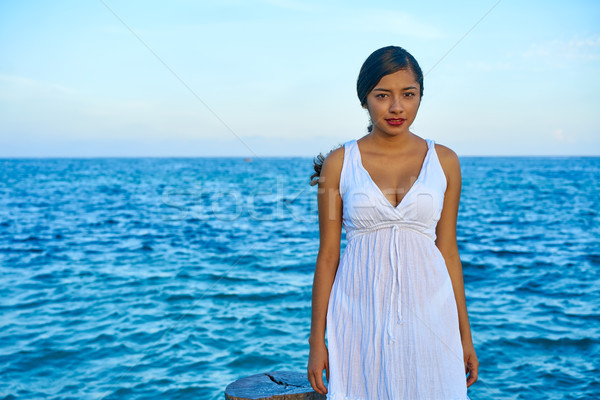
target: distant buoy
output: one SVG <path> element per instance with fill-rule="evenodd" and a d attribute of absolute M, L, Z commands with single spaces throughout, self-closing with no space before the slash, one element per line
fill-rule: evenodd
<path fill-rule="evenodd" d="M 244 161 L 247 162 L 252 162 L 253 160 L 251 159 L 253 158 L 248 157 L 244 158 Z"/>

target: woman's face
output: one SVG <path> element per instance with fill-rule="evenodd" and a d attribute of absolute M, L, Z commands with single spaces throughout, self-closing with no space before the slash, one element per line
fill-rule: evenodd
<path fill-rule="evenodd" d="M 408 133 L 410 127 L 416 117 L 420 102 L 420 86 L 416 81 L 414 73 L 410 70 L 401 70 L 384 76 L 367 96 L 367 107 L 373 126 L 372 132 L 375 134 L 383 134 L 387 136 L 396 136 L 402 133 Z"/>

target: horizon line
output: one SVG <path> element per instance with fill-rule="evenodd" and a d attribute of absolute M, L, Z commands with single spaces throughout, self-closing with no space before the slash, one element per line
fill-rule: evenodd
<path fill-rule="evenodd" d="M 200 155 L 190 156 L 176 155 L 172 156 L 164 155 L 133 155 L 129 156 L 125 155 L 112 155 L 84 156 L 4 156 L 0 155 L 0 160 L 52 159 L 186 159 L 209 158 L 231 158 L 246 159 L 250 162 L 256 159 L 277 158 L 314 158 L 317 156 L 303 155 L 275 155 L 255 156 L 233 155 Z M 487 155 L 469 154 L 459 155 L 457 157 L 490 158 L 563 158 L 580 157 L 599 158 L 600 154 L 592 155 L 594 154 L 491 154 Z"/>

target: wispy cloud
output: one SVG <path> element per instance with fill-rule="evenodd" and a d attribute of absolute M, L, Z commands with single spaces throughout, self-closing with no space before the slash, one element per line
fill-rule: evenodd
<path fill-rule="evenodd" d="M 167 107 L 164 102 L 146 99 L 119 99 L 108 97 L 102 97 L 53 83 L 19 76 L 0 74 L 0 118 L 3 122 L 0 126 L 0 136 L 9 135 L 16 130 L 26 129 L 41 137 L 48 135 L 57 135 L 66 137 L 89 138 L 142 138 L 174 136 L 182 138 L 191 138 L 206 137 L 219 128 L 214 121 L 206 117 L 206 113 L 191 105 L 171 105 Z M 27 110 L 27 112 L 11 112 L 11 110 Z"/>
<path fill-rule="evenodd" d="M 575 37 L 569 40 L 560 39 L 556 39 L 540 43 L 533 43 L 528 50 L 523 53 L 524 58 L 555 58 L 577 60 L 600 60 L 600 36 L 599 34 L 582 38 L 580 37 Z"/>
<path fill-rule="evenodd" d="M 265 19 L 258 15 L 253 15 L 243 20 L 221 18 L 197 23 L 180 23 L 176 25 L 136 27 L 136 32 L 144 36 L 161 37 L 169 36 L 174 37 L 181 35 L 198 36 L 217 31 L 238 32 L 247 32 L 248 37 L 253 37 L 259 32 L 270 32 L 274 34 L 278 32 L 285 36 L 290 36 L 290 33 L 302 33 L 304 37 L 312 39 L 315 35 L 345 32 L 353 34 L 383 34 L 428 39 L 434 39 L 446 36 L 441 28 L 421 18 L 405 12 L 373 9 L 359 9 L 347 7 L 335 7 L 323 5 L 313 5 L 309 3 L 299 3 L 281 0 L 264 0 L 274 7 L 301 12 L 287 15 L 279 19 Z M 104 32 L 110 34 L 125 34 L 126 30 L 116 26 L 110 25 L 102 27 Z"/>
<path fill-rule="evenodd" d="M 9 100 L 15 96 L 19 96 L 33 94 L 37 96 L 41 96 L 48 95 L 55 96 L 57 95 L 62 97 L 75 95 L 77 91 L 71 88 L 55 83 L 32 79 L 27 77 L 12 75 L 0 74 L 0 87 L 4 88 L 0 92 L 0 99 L 5 99 Z"/>
<path fill-rule="evenodd" d="M 279 8 L 295 11 L 316 11 L 322 8 L 318 4 L 306 2 L 307 1 L 283 0 L 263 0 L 263 2 L 269 5 Z"/>
<path fill-rule="evenodd" d="M 516 69 L 515 63 L 510 63 L 506 61 L 498 62 L 493 62 L 477 60 L 478 61 L 466 61 L 464 65 L 467 69 L 475 71 L 491 72 L 500 71 L 507 71 Z"/>
<path fill-rule="evenodd" d="M 442 37 L 443 33 L 439 28 L 411 14 L 403 12 L 397 11 L 366 9 L 360 12 L 354 10 L 350 13 L 351 17 L 344 17 L 344 12 L 332 16 L 333 20 L 339 25 L 343 25 L 345 30 L 383 33 L 430 39 Z"/>
<path fill-rule="evenodd" d="M 565 131 L 561 128 L 556 128 L 553 132 L 553 136 L 555 140 L 559 142 L 574 143 L 576 142 L 576 138 L 571 134 L 563 132 Z"/>

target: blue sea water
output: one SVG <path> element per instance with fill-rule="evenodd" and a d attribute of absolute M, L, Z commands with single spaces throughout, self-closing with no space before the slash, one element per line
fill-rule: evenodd
<path fill-rule="evenodd" d="M 223 399 L 226 385 L 243 376 L 275 370 L 306 371 L 312 277 L 318 244 L 316 189 L 307 185 L 312 163 L 309 158 L 262 158 L 247 162 L 239 158 L 107 159 L 4 159 L 0 165 L 0 399 Z M 588 157 L 462 157 L 463 185 L 458 232 L 473 337 L 481 365 L 479 381 L 468 390 L 471 399 L 600 399 L 600 158 Z"/>

